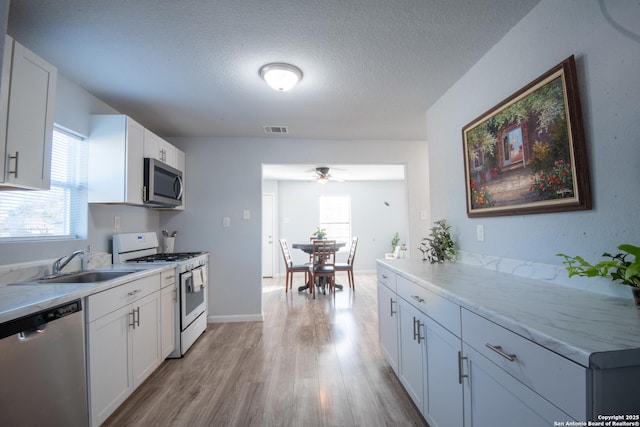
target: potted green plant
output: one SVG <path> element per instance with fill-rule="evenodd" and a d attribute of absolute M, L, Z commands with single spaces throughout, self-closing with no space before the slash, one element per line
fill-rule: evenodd
<path fill-rule="evenodd" d="M 317 237 L 316 238 L 320 240 L 325 238 L 327 234 L 326 231 L 326 229 L 318 227 L 316 231 L 312 234 Z"/>
<path fill-rule="evenodd" d="M 440 220 L 435 222 L 431 229 L 428 237 L 423 238 L 418 249 L 423 253 L 423 260 L 428 260 L 432 263 L 441 263 L 445 261 L 454 261 L 456 252 L 454 248 L 454 243 L 450 233 L 451 226 L 447 225 L 445 219 Z"/>
<path fill-rule="evenodd" d="M 393 236 L 392 240 L 391 241 L 391 252 L 394 252 L 400 240 L 399 238 L 399 234 L 397 231 Z"/>
<path fill-rule="evenodd" d="M 561 264 L 565 264 L 569 277 L 577 276 L 590 277 L 607 277 L 614 281 L 619 281 L 621 284 L 630 286 L 636 307 L 640 308 L 640 247 L 629 244 L 621 244 L 617 248 L 620 252 L 615 255 L 608 253 L 602 253 L 606 259 L 594 264 L 589 263 L 583 258 L 579 256 L 571 256 L 561 253 L 555 254 L 565 259 Z"/>

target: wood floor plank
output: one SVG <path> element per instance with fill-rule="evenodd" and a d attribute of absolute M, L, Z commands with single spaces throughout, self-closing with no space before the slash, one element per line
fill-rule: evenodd
<path fill-rule="evenodd" d="M 284 293 L 284 278 L 265 279 L 263 283 L 263 322 L 209 324 L 207 330 L 182 359 L 165 361 L 103 425 L 109 427 L 186 426 L 291 427 L 302 426 L 428 426 L 386 361 L 378 345 L 376 274 L 355 274 L 356 293 L 347 287 L 333 295 L 318 293 L 314 301 L 307 292 L 296 292 L 302 281 L 297 278 L 292 291 Z M 337 282 L 347 284 L 347 277 L 339 274 Z"/>

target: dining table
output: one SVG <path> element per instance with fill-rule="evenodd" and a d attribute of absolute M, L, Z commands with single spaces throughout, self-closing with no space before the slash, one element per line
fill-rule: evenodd
<path fill-rule="evenodd" d="M 306 253 L 311 255 L 313 252 L 313 242 L 303 242 L 301 243 L 293 243 L 292 248 L 301 250 Z M 347 244 L 344 242 L 336 242 L 335 246 L 336 252 Z M 308 282 L 303 286 L 298 287 L 299 292 L 306 290 L 310 287 Z M 342 284 L 335 284 L 336 288 L 340 290 L 344 289 Z"/>

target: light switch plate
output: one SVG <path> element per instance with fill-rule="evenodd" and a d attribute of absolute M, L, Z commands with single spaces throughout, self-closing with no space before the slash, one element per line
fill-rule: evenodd
<path fill-rule="evenodd" d="M 485 240 L 484 231 L 484 225 L 478 224 L 476 227 L 477 241 L 483 242 Z"/>
<path fill-rule="evenodd" d="M 243 219 L 245 220 L 249 220 L 251 216 L 250 214 L 250 210 L 248 209 L 244 209 L 243 212 Z"/>
<path fill-rule="evenodd" d="M 229 227 L 230 225 L 230 217 L 223 217 L 223 227 Z"/>

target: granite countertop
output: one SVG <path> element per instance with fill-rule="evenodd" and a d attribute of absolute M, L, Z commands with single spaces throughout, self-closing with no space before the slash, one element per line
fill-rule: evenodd
<path fill-rule="evenodd" d="M 422 260 L 398 259 L 394 260 L 378 260 L 379 264 L 441 296 L 522 336 L 583 366 L 601 369 L 640 365 L 640 310 L 634 306 L 630 291 L 627 299 L 598 294 L 536 280 L 459 263 L 431 264 Z"/>
<path fill-rule="evenodd" d="M 127 282 L 175 268 L 175 264 L 135 265 L 129 264 L 125 265 L 112 265 L 100 268 L 100 270 L 116 269 L 137 270 L 140 271 L 110 280 L 97 283 L 65 284 L 10 285 L 10 284 L 0 285 L 0 323 L 8 321 L 34 313 L 61 304 L 115 287 Z"/>

